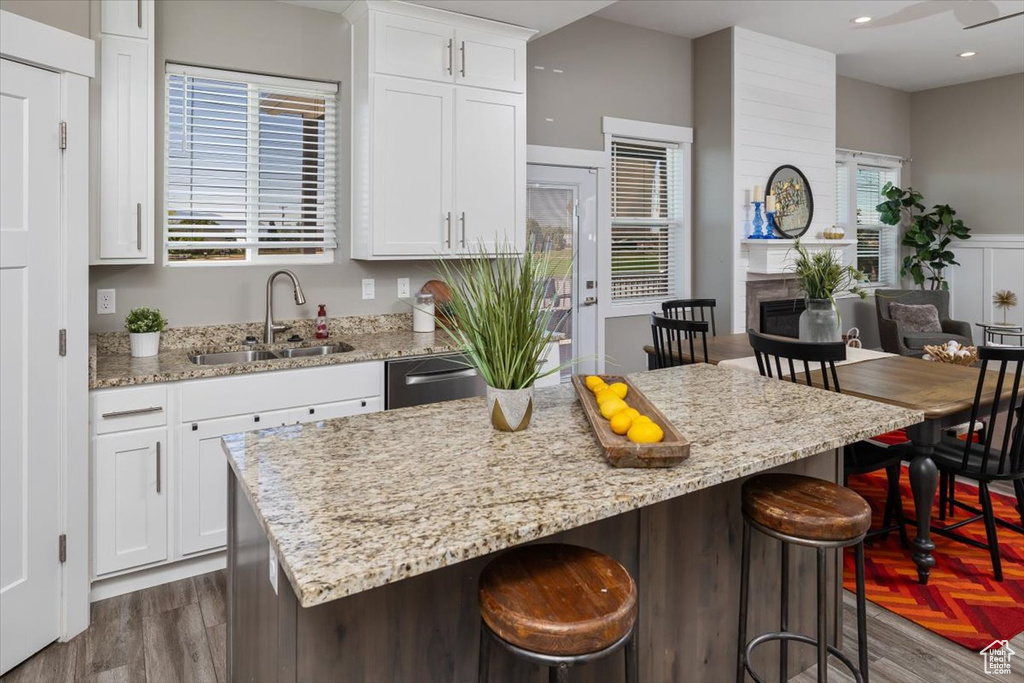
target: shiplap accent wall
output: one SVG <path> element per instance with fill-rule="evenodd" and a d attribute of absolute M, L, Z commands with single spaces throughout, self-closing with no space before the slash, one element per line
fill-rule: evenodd
<path fill-rule="evenodd" d="M 754 184 L 765 186 L 772 171 L 782 164 L 793 164 L 806 175 L 813 191 L 814 211 L 808 237 L 819 237 L 822 231 L 835 222 L 836 76 L 834 54 L 788 41 L 736 27 L 733 36 L 733 79 L 734 259 L 735 267 L 732 297 L 733 332 L 740 332 L 746 329 L 746 290 L 748 253 L 740 241 L 749 234 L 752 217 L 751 195 Z M 761 276 L 749 275 L 751 280 Z"/>
<path fill-rule="evenodd" d="M 992 295 L 996 290 L 1009 289 L 1017 294 L 1019 305 L 1007 312 L 1007 321 L 1024 326 L 1024 235 L 974 234 L 971 239 L 954 244 L 954 249 L 959 266 L 948 269 L 948 278 L 951 294 L 951 317 L 973 323 L 982 322 L 1003 321 L 1002 312 L 995 309 L 992 303 Z M 982 342 L 980 330 L 974 328 L 975 342 Z"/>

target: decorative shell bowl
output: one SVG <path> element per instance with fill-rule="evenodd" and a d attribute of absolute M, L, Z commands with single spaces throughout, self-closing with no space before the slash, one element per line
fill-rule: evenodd
<path fill-rule="evenodd" d="M 963 346 L 955 342 L 951 341 L 944 345 L 928 345 L 924 346 L 924 350 L 931 359 L 936 361 L 965 366 L 970 366 L 975 364 L 978 360 L 978 354 L 977 347 L 973 346 Z"/>

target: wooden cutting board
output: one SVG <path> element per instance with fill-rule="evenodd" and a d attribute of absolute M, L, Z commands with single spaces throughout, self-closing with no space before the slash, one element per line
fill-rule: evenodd
<path fill-rule="evenodd" d="M 611 429 L 609 421 L 601 415 L 595 396 L 586 386 L 584 375 L 572 375 L 572 383 L 585 414 L 593 429 L 596 439 L 603 449 L 607 459 L 615 467 L 660 468 L 675 466 L 689 457 L 690 444 L 662 413 L 626 377 L 599 375 L 609 385 L 615 382 L 624 382 L 628 388 L 626 403 L 652 419 L 664 432 L 663 440 L 657 443 L 641 444 L 632 442 L 624 435 L 615 434 Z"/>

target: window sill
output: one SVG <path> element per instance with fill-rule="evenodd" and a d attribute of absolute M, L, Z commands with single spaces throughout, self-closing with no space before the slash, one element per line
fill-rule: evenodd
<path fill-rule="evenodd" d="M 620 303 L 614 303 L 608 306 L 604 314 L 604 318 L 612 318 L 642 316 L 646 316 L 652 313 L 660 313 L 661 309 L 661 302 L 671 299 L 676 297 L 667 296 L 662 299 L 653 299 L 649 301 Z"/>

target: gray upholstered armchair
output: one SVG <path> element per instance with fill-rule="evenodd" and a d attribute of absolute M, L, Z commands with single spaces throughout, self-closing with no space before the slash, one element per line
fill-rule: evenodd
<path fill-rule="evenodd" d="M 967 345 L 974 345 L 971 325 L 967 322 L 949 319 L 949 291 L 877 289 L 875 293 L 875 298 L 880 338 L 882 349 L 886 352 L 909 356 L 923 356 L 925 345 L 944 344 L 951 340 Z M 943 332 L 925 333 L 906 330 L 900 322 L 891 318 L 889 308 L 891 302 L 912 305 L 932 304 L 937 310 Z"/>

